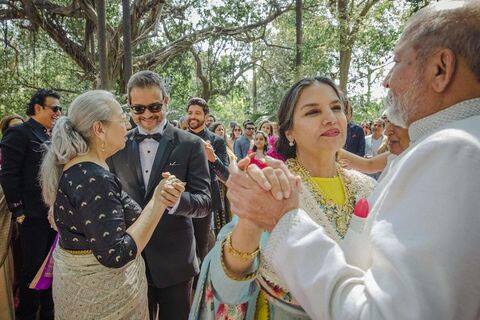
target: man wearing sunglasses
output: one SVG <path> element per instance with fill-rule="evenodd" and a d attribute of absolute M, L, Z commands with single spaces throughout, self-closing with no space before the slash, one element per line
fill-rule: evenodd
<path fill-rule="evenodd" d="M 175 128 L 166 121 L 165 112 L 169 100 L 162 80 L 158 74 L 150 71 L 140 71 L 133 75 L 127 84 L 128 102 L 131 115 L 138 127 L 128 132 L 126 147 L 108 160 L 110 170 L 119 177 L 122 187 L 143 209 L 153 195 L 156 186 L 161 181 L 163 172 L 169 172 L 186 184 L 186 189 L 178 201 L 171 201 L 169 210 L 164 213 L 143 253 L 147 271 L 150 318 L 155 319 L 158 312 L 160 319 L 187 319 L 190 307 L 193 278 L 200 271 L 195 251 L 195 243 L 192 219 L 204 217 L 210 212 L 211 201 L 210 190 L 210 178 L 207 160 L 204 150 L 204 142 L 199 138 L 185 131 Z"/>
<path fill-rule="evenodd" d="M 22 263 L 20 275 L 19 305 L 16 311 L 16 319 L 35 319 L 38 309 L 40 309 L 40 319 L 53 319 L 53 303 L 50 290 L 36 291 L 28 288 L 46 256 L 54 240 L 55 232 L 51 229 L 47 218 L 48 210 L 43 201 L 41 188 L 38 182 L 39 169 L 43 154 L 43 144 L 49 140 L 49 132 L 52 128 L 56 120 L 61 114 L 61 108 L 59 102 L 60 97 L 58 93 L 47 89 L 39 89 L 31 98 L 27 108 L 27 114 L 30 118 L 24 123 L 7 130 L 0 144 L 2 155 L 2 169 L 0 173 L 0 179 L 9 209 L 12 213 L 12 216 L 19 225 L 19 234 L 22 251 Z"/>
<path fill-rule="evenodd" d="M 244 128 L 244 134 L 234 142 L 234 152 L 238 160 L 240 160 L 246 157 L 252 145 L 253 138 L 255 131 L 255 127 L 254 123 L 250 120 L 246 120 L 243 124 Z"/>

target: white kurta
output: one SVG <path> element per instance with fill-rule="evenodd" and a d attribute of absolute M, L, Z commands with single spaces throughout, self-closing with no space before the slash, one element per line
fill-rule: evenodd
<path fill-rule="evenodd" d="M 296 210 L 285 215 L 272 232 L 265 254 L 266 258 L 273 266 L 279 277 L 286 283 L 297 300 L 313 319 L 416 319 L 429 320 L 452 319 L 480 319 L 480 99 L 473 99 L 458 104 L 414 123 L 409 132 L 413 144 L 395 162 L 369 199 L 371 210 L 364 231 L 366 236 L 357 238 L 363 242 L 360 260 L 350 262 L 348 248 L 342 249 L 323 233 L 323 229 L 312 221 L 304 211 Z"/>

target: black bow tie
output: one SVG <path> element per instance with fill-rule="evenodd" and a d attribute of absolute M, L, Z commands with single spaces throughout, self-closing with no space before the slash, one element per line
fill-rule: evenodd
<path fill-rule="evenodd" d="M 148 138 L 156 140 L 158 142 L 159 142 L 162 136 L 160 133 L 148 134 L 146 135 L 138 133 L 134 135 L 134 139 L 139 143 Z"/>

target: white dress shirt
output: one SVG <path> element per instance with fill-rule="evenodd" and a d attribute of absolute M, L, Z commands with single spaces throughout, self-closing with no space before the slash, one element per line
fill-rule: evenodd
<path fill-rule="evenodd" d="M 156 154 L 159 146 L 159 142 L 151 138 L 147 138 L 140 142 L 139 145 L 140 159 L 142 171 L 143 179 L 145 187 L 149 186 L 148 185 Z M 147 135 L 150 134 L 163 134 L 167 121 L 165 118 L 153 131 L 149 132 L 138 126 L 138 130 L 139 134 Z"/>
<path fill-rule="evenodd" d="M 151 138 L 147 138 L 140 142 L 139 145 L 140 161 L 145 189 L 146 191 L 148 185 L 151 173 L 157 152 L 159 144 L 159 142 Z M 165 119 L 152 131 L 148 132 L 139 126 L 138 125 L 138 130 L 139 134 L 147 135 L 150 134 L 163 134 L 167 124 L 167 120 Z M 179 205 L 180 199 L 179 199 L 174 206 L 168 212 L 169 214 L 173 214 Z"/>
<path fill-rule="evenodd" d="M 480 314 L 480 108 L 480 98 L 465 101 L 413 123 L 409 129 L 412 145 L 396 159 L 368 200 L 371 208 L 364 230 L 365 236 L 360 247 L 359 262 L 352 262 L 348 257 L 349 248 L 341 248 L 324 233 L 323 229 L 314 222 L 301 210 L 295 210 L 286 214 L 279 222 L 270 236 L 265 255 L 279 276 L 286 284 L 296 299 L 313 319 L 367 319 L 478 320 Z"/>

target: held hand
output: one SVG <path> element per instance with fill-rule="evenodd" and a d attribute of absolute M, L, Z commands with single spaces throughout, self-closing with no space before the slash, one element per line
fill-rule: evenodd
<path fill-rule="evenodd" d="M 211 141 L 205 141 L 204 143 L 204 147 L 207 158 L 209 162 L 213 162 L 212 163 L 216 161 L 216 156 L 213 147 L 210 142 Z"/>
<path fill-rule="evenodd" d="M 176 203 L 182 194 L 185 190 L 185 183 L 181 181 L 174 176 L 167 172 L 161 174 L 164 179 L 160 182 L 155 191 L 155 199 L 158 200 L 167 207 L 173 207 Z"/>
<path fill-rule="evenodd" d="M 282 169 L 266 168 L 262 170 L 253 169 L 247 169 L 248 173 L 238 170 L 238 167 L 232 165 L 230 179 L 227 181 L 228 191 L 227 195 L 231 203 L 232 212 L 236 214 L 241 218 L 247 219 L 263 229 L 272 230 L 280 218 L 286 213 L 299 207 L 300 178 L 291 174 L 287 176 Z M 276 190 L 275 193 L 279 193 L 278 198 L 283 200 L 279 200 L 272 195 L 271 190 Z M 289 198 L 284 198 L 285 193 L 288 193 Z M 266 188 L 266 184 L 270 184 L 270 188 Z M 267 169 L 267 173 L 262 171 Z M 286 184 L 290 185 L 287 188 Z"/>

